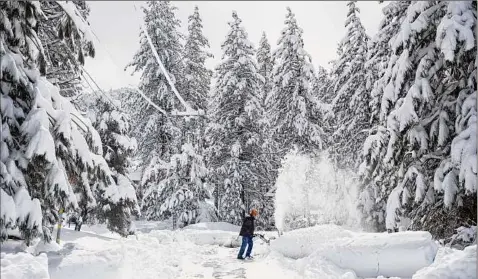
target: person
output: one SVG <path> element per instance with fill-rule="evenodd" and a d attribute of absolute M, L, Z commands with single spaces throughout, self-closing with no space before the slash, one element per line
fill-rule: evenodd
<path fill-rule="evenodd" d="M 239 235 L 242 236 L 242 244 L 239 251 L 237 258 L 243 260 L 247 258 L 248 259 L 252 259 L 251 253 L 252 251 L 253 246 L 254 226 L 254 222 L 255 218 L 258 214 L 258 212 L 255 208 L 250 211 L 250 216 L 246 217 L 243 222 Z M 245 257 L 243 257 L 246 247 L 247 245 L 247 249 Z"/>

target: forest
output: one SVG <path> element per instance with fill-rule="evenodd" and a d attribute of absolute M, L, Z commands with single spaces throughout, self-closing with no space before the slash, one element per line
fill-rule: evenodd
<path fill-rule="evenodd" d="M 353 204 L 360 216 L 361 226 L 369 231 L 427 230 L 437 239 L 449 240 L 461 228 L 477 227 L 477 143 L 476 139 L 477 91 L 476 1 L 392 1 L 383 6 L 379 29 L 374 37 L 367 36 L 356 1 L 347 2 L 348 15 L 344 19 L 345 35 L 337 45 L 337 59 L 330 62 L 330 70 L 314 63 L 304 43 L 300 20 L 290 8 L 284 11 L 284 25 L 277 43 L 270 42 L 265 31 L 258 43 L 250 41 L 239 14 L 231 10 L 229 31 L 223 40 L 221 62 L 213 69 L 206 68 L 206 60 L 212 57 L 209 42 L 203 33 L 201 11 L 196 7 L 185 23 L 176 18 L 174 1 L 150 1 L 142 8 L 143 22 L 137 51 L 124 68 L 141 74 L 139 86 L 87 93 L 85 57 L 95 57 L 94 36 L 87 21 L 90 10 L 86 1 L 1 1 L 0 6 L 0 81 L 1 103 L 0 170 L 0 242 L 6 241 L 16 230 L 27 244 L 39 237 L 48 242 L 54 238 L 53 229 L 64 216 L 81 216 L 84 223 L 100 223 L 123 236 L 133 233 L 132 220 L 172 220 L 174 229 L 201 222 L 221 221 L 239 225 L 252 207 L 261 212 L 256 223 L 265 230 L 275 230 L 276 191 L 281 171 L 294 165 L 291 154 L 305 155 L 312 161 L 325 157 L 337 173 L 346 174 L 358 187 Z M 321 223 L 306 209 L 287 212 L 286 221 L 297 229 Z M 319 198 L 309 189 L 306 202 Z M 185 35 L 179 31 L 182 24 L 188 25 Z M 312 178 L 313 167 L 305 178 Z"/>

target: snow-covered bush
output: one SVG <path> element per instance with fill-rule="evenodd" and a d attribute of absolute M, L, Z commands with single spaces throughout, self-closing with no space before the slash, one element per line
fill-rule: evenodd
<path fill-rule="evenodd" d="M 468 227 L 462 226 L 456 229 L 456 233 L 449 238 L 441 241 L 442 242 L 448 247 L 451 247 L 459 249 L 463 249 L 467 246 L 471 245 L 476 244 L 477 238 L 477 227 L 475 226 L 470 226 Z"/>

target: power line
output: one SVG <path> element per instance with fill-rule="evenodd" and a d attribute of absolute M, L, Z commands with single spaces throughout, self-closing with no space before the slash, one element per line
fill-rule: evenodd
<path fill-rule="evenodd" d="M 86 73 L 91 80 L 96 86 L 100 92 L 101 93 L 107 98 L 110 102 L 118 111 L 123 112 L 121 108 L 118 108 L 114 102 L 100 87 L 93 78 L 83 66 L 82 65 L 82 70 Z"/>

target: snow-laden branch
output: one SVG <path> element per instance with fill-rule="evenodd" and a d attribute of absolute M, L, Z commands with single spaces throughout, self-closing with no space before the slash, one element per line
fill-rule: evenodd
<path fill-rule="evenodd" d="M 93 36 L 92 32 L 88 23 L 81 15 L 77 9 L 72 1 L 56 1 L 57 4 L 67 13 L 69 17 L 73 22 L 75 26 L 75 28 L 83 34 L 83 39 L 84 39 L 89 42 L 91 42 L 94 46 Z"/>
<path fill-rule="evenodd" d="M 171 113 L 171 115 L 176 116 L 205 116 L 205 112 L 202 110 L 191 110 L 182 112 L 182 111 L 173 110 Z"/>

